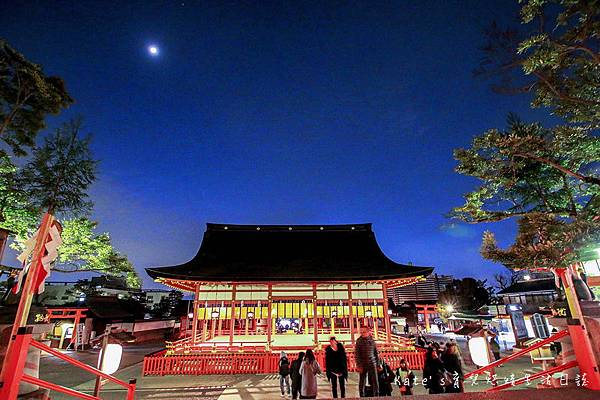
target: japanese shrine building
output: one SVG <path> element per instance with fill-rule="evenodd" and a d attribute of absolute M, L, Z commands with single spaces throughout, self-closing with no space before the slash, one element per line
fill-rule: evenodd
<path fill-rule="evenodd" d="M 208 224 L 199 251 L 191 261 L 180 265 L 147 269 L 147 273 L 155 280 L 170 287 L 195 294 L 191 337 L 186 339 L 194 345 L 251 346 L 263 346 L 268 351 L 283 348 L 304 348 L 326 342 L 332 333 L 340 339 L 353 345 L 358 327 L 364 325 L 372 327 L 376 339 L 384 344 L 392 341 L 387 299 L 387 289 L 407 285 L 423 280 L 434 268 L 398 264 L 386 257 L 377 243 L 370 224 L 342 225 L 242 225 Z"/>

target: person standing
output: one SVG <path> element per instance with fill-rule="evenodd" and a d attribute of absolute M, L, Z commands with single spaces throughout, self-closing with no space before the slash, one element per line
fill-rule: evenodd
<path fill-rule="evenodd" d="M 396 373 L 396 381 L 399 387 L 401 396 L 409 395 L 413 395 L 413 388 L 415 380 L 415 375 L 410 368 L 408 363 L 405 359 L 401 359 L 399 368 L 397 368 Z"/>
<path fill-rule="evenodd" d="M 404 326 L 404 334 L 407 335 L 408 335 L 410 331 L 409 325 L 407 322 Z"/>
<path fill-rule="evenodd" d="M 305 356 L 300 368 L 300 374 L 302 378 L 300 394 L 300 399 L 315 399 L 317 396 L 317 378 L 316 376 L 322 373 L 321 368 L 316 359 L 312 350 L 311 349 L 307 349 Z"/>
<path fill-rule="evenodd" d="M 304 352 L 300 352 L 295 360 L 291 364 L 291 369 L 290 373 L 291 377 L 291 387 L 292 399 L 298 399 L 301 387 L 302 377 L 300 374 L 300 370 L 305 354 Z"/>
<path fill-rule="evenodd" d="M 348 376 L 347 358 L 344 346 L 336 340 L 336 339 L 333 335 L 330 339 L 330 344 L 325 351 L 325 368 L 327 377 L 331 384 L 333 398 L 338 398 L 338 393 L 337 389 L 339 383 L 341 398 L 345 398 L 345 382 Z"/>
<path fill-rule="evenodd" d="M 279 370 L 279 378 L 281 394 L 282 397 L 289 396 L 291 391 L 290 388 L 290 363 L 286 353 L 282 350 L 280 354 L 280 359 L 278 364 Z M 284 383 L 285 387 L 286 390 L 284 390 Z"/>
<path fill-rule="evenodd" d="M 378 354 L 376 344 L 371 334 L 370 328 L 366 326 L 360 327 L 360 336 L 356 341 L 354 352 L 357 370 L 359 374 L 359 393 L 360 397 L 366 397 L 365 389 L 367 376 L 373 392 L 372 396 L 377 397 L 379 393 L 377 368 L 378 358 Z"/>
<path fill-rule="evenodd" d="M 491 340 L 490 347 L 494 357 L 495 361 L 499 360 L 501 358 L 500 353 L 500 345 L 499 345 L 497 337 L 492 337 Z"/>
<path fill-rule="evenodd" d="M 454 343 L 448 343 L 445 351 L 442 357 L 442 360 L 445 370 L 452 374 L 452 383 L 446 383 L 446 393 L 457 393 L 464 392 L 464 383 L 463 385 L 464 378 L 461 359 L 460 358 L 457 349 L 457 345 Z"/>
<path fill-rule="evenodd" d="M 433 347 L 428 347 L 426 352 L 425 365 L 424 363 L 423 376 L 424 385 L 428 390 L 430 394 L 437 394 L 444 393 L 443 379 L 444 375 L 444 366 L 438 355 L 437 351 Z"/>

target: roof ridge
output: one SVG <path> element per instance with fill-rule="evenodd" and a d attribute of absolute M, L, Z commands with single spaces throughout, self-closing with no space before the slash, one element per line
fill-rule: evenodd
<path fill-rule="evenodd" d="M 275 224 L 236 224 L 214 223 L 206 223 L 207 231 L 223 231 L 227 230 L 238 231 L 275 231 L 279 232 L 288 231 L 368 231 L 372 231 L 372 223 L 348 224 Z"/>

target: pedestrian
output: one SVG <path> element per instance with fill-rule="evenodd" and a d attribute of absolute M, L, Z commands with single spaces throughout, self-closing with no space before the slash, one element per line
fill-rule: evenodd
<path fill-rule="evenodd" d="M 399 387 L 401 396 L 406 395 L 413 395 L 413 388 L 415 380 L 415 375 L 410 368 L 408 363 L 405 359 L 401 359 L 400 362 L 399 368 L 396 369 L 396 382 Z"/>
<path fill-rule="evenodd" d="M 371 334 L 370 328 L 367 326 L 360 327 L 360 336 L 356 341 L 354 352 L 357 371 L 359 374 L 359 397 L 366 397 L 365 389 L 367 377 L 375 398 L 379 393 L 377 372 L 378 354 L 376 344 Z"/>
<path fill-rule="evenodd" d="M 325 350 L 325 363 L 326 375 L 331 384 L 333 398 L 338 398 L 338 393 L 337 389 L 339 383 L 341 398 L 345 398 L 345 382 L 348 377 L 347 357 L 344 346 L 336 340 L 336 339 L 333 335 L 330 339 L 330 343 Z"/>
<path fill-rule="evenodd" d="M 304 352 L 300 352 L 295 360 L 291 364 L 290 372 L 291 378 L 291 389 L 292 399 L 298 399 L 301 387 L 302 377 L 300 371 L 305 354 Z"/>
<path fill-rule="evenodd" d="M 444 378 L 444 366 L 438 355 L 437 351 L 431 347 L 429 347 L 426 352 L 425 362 L 423 372 L 423 384 L 428 390 L 430 394 L 437 394 L 444 393 L 443 376 Z"/>
<path fill-rule="evenodd" d="M 378 371 L 378 378 L 379 396 L 391 396 L 393 388 L 392 384 L 394 381 L 395 375 L 392 370 L 389 366 L 383 359 L 379 359 L 377 373 Z"/>
<path fill-rule="evenodd" d="M 407 336 L 408 335 L 410 331 L 409 325 L 407 322 L 404 326 L 404 332 Z"/>
<path fill-rule="evenodd" d="M 280 384 L 281 396 L 284 397 L 289 396 L 291 391 L 290 388 L 290 363 L 286 353 L 283 351 L 281 351 L 278 365 L 279 369 L 279 380 Z M 284 388 L 284 383 L 285 385 L 285 391 Z"/>
<path fill-rule="evenodd" d="M 501 358 L 500 353 L 500 346 L 498 342 L 498 338 L 496 337 L 492 337 L 491 340 L 490 347 L 492 352 L 494 356 L 495 361 L 499 360 Z"/>
<path fill-rule="evenodd" d="M 311 349 L 307 349 L 302 363 L 300 369 L 300 374 L 302 378 L 301 382 L 300 399 L 315 399 L 317 396 L 317 379 L 316 375 L 320 375 L 322 373 L 321 368 L 316 359 L 312 350 Z"/>
<path fill-rule="evenodd" d="M 445 351 L 442 357 L 442 360 L 445 370 L 452 375 L 451 382 L 445 382 L 445 393 L 457 393 L 464 392 L 464 383 L 463 385 L 464 377 L 462 363 L 457 350 L 457 345 L 454 343 L 448 343 Z"/>

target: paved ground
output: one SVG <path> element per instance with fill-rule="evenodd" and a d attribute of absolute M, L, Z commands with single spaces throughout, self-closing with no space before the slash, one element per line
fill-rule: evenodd
<path fill-rule="evenodd" d="M 183 399 L 258 400 L 279 398 L 280 393 L 277 375 L 236 375 L 143 377 L 141 375 L 141 362 L 144 355 L 158 349 L 162 345 L 159 343 L 125 348 L 123 364 L 116 376 L 126 382 L 131 378 L 137 378 L 138 388 L 135 399 L 150 399 L 157 400 Z M 48 357 L 41 361 L 41 378 L 65 386 L 89 393 L 93 390 L 94 380 L 89 378 L 89 374 L 72 367 L 57 359 Z M 516 378 L 541 370 L 536 366 L 532 366 L 528 359 L 521 359 L 497 370 L 498 378 L 501 383 L 513 373 Z M 113 384 L 107 384 L 102 392 L 102 399 L 125 399 L 125 393 L 121 388 Z M 465 387 L 468 392 L 482 392 L 488 385 L 483 376 L 476 382 L 467 381 Z M 97 359 L 97 352 L 82 352 L 73 355 L 86 363 L 93 364 Z M 357 374 L 350 374 L 347 395 L 357 397 Z M 319 398 L 328 398 L 330 391 L 326 378 L 320 378 L 319 383 Z M 535 388 L 535 382 L 528 387 L 524 385 L 518 387 L 519 393 L 528 400 L 535 399 L 523 390 Z M 586 398 L 578 395 L 572 395 L 568 397 L 544 397 L 544 400 L 555 398 L 567 398 L 575 400 Z M 471 363 L 465 350 L 465 344 L 459 341 L 466 363 Z M 426 392 L 422 385 L 418 385 L 414 394 L 425 394 Z M 69 398 L 54 393 L 51 398 L 55 400 Z M 472 370 L 474 366 L 466 364 L 466 370 Z M 600 395 L 588 398 L 600 398 Z M 397 389 L 393 395 L 398 396 Z M 552 394 L 547 389 L 545 393 Z M 560 394 L 567 394 L 563 390 Z"/>

